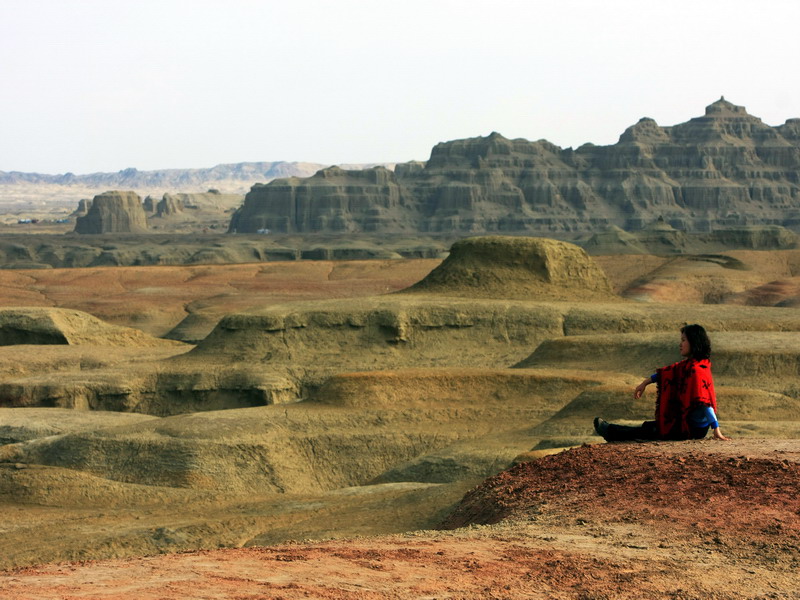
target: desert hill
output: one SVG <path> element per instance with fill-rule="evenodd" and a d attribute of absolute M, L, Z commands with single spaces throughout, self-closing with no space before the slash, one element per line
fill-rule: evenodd
<path fill-rule="evenodd" d="M 238 232 L 253 232 L 265 228 L 277 232 L 396 232 L 400 231 L 477 233 L 520 232 L 560 235 L 601 231 L 613 226 L 636 231 L 660 215 L 670 225 L 686 231 L 708 231 L 722 227 L 777 225 L 795 229 L 800 222 L 796 173 L 800 165 L 800 118 L 774 128 L 723 98 L 706 107 L 705 115 L 674 126 L 661 126 L 646 117 L 623 132 L 617 144 L 562 149 L 546 141 L 509 140 L 496 132 L 484 137 L 437 143 L 426 163 L 397 164 L 394 174 L 383 168 L 354 172 L 336 168 L 321 171 L 309 178 L 277 179 L 251 190 L 230 224 Z"/>
<path fill-rule="evenodd" d="M 540 238 L 497 236 L 488 236 L 463 240 L 453 244 L 447 258 L 422 280 L 405 291 L 412 292 L 478 297 L 576 300 L 581 299 L 607 300 L 612 297 L 611 286 L 603 272 L 583 250 L 573 244 Z"/>
<path fill-rule="evenodd" d="M 79 311 L 60 308 L 29 308 L 0 308 L 0 346 L 23 345 L 91 345 L 137 347 L 179 347 L 181 343 L 151 337 L 137 329 L 112 325 L 85 313 Z"/>

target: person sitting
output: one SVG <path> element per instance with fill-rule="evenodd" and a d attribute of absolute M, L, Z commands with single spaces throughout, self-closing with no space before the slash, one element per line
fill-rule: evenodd
<path fill-rule="evenodd" d="M 647 386 L 655 382 L 658 388 L 654 421 L 644 421 L 641 426 L 628 426 L 609 423 L 598 416 L 593 420 L 596 433 L 608 441 L 653 440 L 675 440 L 702 439 L 712 429 L 714 439 L 721 440 L 731 439 L 722 434 L 716 415 L 717 404 L 710 364 L 711 342 L 702 325 L 694 324 L 681 327 L 680 355 L 685 358 L 674 364 L 660 368 L 636 387 L 633 394 L 635 399 L 641 398 Z"/>

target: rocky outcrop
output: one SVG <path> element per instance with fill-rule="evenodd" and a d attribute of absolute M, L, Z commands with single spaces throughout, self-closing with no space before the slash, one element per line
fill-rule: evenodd
<path fill-rule="evenodd" d="M 171 194 L 165 193 L 156 206 L 156 214 L 160 217 L 172 215 L 183 212 L 184 208 L 183 200 Z"/>
<path fill-rule="evenodd" d="M 72 217 L 81 217 L 86 215 L 89 211 L 91 205 L 91 201 L 87 199 L 81 199 L 76 210 L 69 215 Z"/>
<path fill-rule="evenodd" d="M 615 226 L 594 234 L 582 246 L 591 255 L 634 254 L 656 254 L 660 255 L 711 252 L 717 252 L 732 249 L 767 250 L 784 250 L 796 248 L 800 242 L 800 236 L 783 227 L 774 225 L 728 227 L 716 229 L 710 232 L 688 233 L 674 229 L 661 218 L 638 231 L 625 231 Z"/>
<path fill-rule="evenodd" d="M 109 324 L 81 311 L 60 308 L 40 307 L 30 308 L 6 308 L 0 310 L 0 346 L 25 344 L 54 345 L 88 345 L 133 347 L 137 346 L 146 347 L 174 345 L 175 342 L 154 338 L 136 329 Z"/>
<path fill-rule="evenodd" d="M 572 244 L 550 239 L 501 236 L 490 236 L 463 240 L 453 244 L 449 256 L 425 278 L 405 291 L 460 296 L 531 299 L 608 299 L 612 297 L 611 286 L 604 273 L 582 249 Z"/>
<path fill-rule="evenodd" d="M 90 208 L 86 215 L 76 220 L 75 233 L 84 234 L 125 233 L 140 233 L 147 230 L 147 222 L 141 199 L 136 193 L 129 191 L 109 191 L 94 197 Z"/>
<path fill-rule="evenodd" d="M 356 239 L 323 240 L 312 238 L 264 235 L 232 236 L 221 233 L 185 234 L 163 234 L 156 231 L 154 226 L 144 235 L 107 236 L 51 235 L 0 235 L 0 268 L 7 269 L 79 268 L 83 267 L 112 266 L 225 264 L 304 260 L 356 260 L 398 258 L 442 258 L 454 236 L 425 239 L 407 238 L 393 239 L 377 235 L 363 235 Z M 192 214 L 191 209 L 170 217 L 175 221 Z"/>
<path fill-rule="evenodd" d="M 413 229 L 414 216 L 405 205 L 404 198 L 394 173 L 383 167 L 361 170 L 345 170 L 338 167 L 332 167 L 318 171 L 313 177 L 303 179 L 294 177 L 254 186 L 247 195 L 241 208 L 233 215 L 229 228 L 230 233 L 250 233 L 265 232 L 286 233 L 316 231 L 347 232 L 358 231 L 371 232 Z"/>
<path fill-rule="evenodd" d="M 635 231 L 661 215 L 670 226 L 686 231 L 709 231 L 716 228 L 761 225 L 800 226 L 800 119 L 791 119 L 779 127 L 770 126 L 723 98 L 707 107 L 705 115 L 675 126 L 662 126 L 646 117 L 623 132 L 617 144 L 563 149 L 544 140 L 508 139 L 499 134 L 436 144 L 427 163 L 397 164 L 394 177 L 383 169 L 358 174 L 340 169 L 327 169 L 308 179 L 281 179 L 252 189 L 241 210 L 232 217 L 230 231 L 249 232 L 264 229 L 299 232 L 396 231 L 446 232 L 544 232 L 564 235 L 605 230 L 612 226 Z"/>

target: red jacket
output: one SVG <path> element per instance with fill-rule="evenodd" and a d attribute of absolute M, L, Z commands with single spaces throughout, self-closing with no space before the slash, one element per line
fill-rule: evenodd
<path fill-rule="evenodd" d="M 657 431 L 661 439 L 681 440 L 690 438 L 690 429 L 687 419 L 689 412 L 699 405 L 711 406 L 717 412 L 716 396 L 711 371 L 711 364 L 708 359 L 698 360 L 688 358 L 677 363 L 658 369 L 658 390 L 655 415 Z"/>

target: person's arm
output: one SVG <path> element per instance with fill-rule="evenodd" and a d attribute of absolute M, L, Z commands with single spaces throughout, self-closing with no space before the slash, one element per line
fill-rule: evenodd
<path fill-rule="evenodd" d="M 634 396 L 634 399 L 639 399 L 643 394 L 647 386 L 652 383 L 656 383 L 658 379 L 658 373 L 654 373 L 654 374 L 648 377 L 644 380 L 635 388 L 633 396 Z"/>

